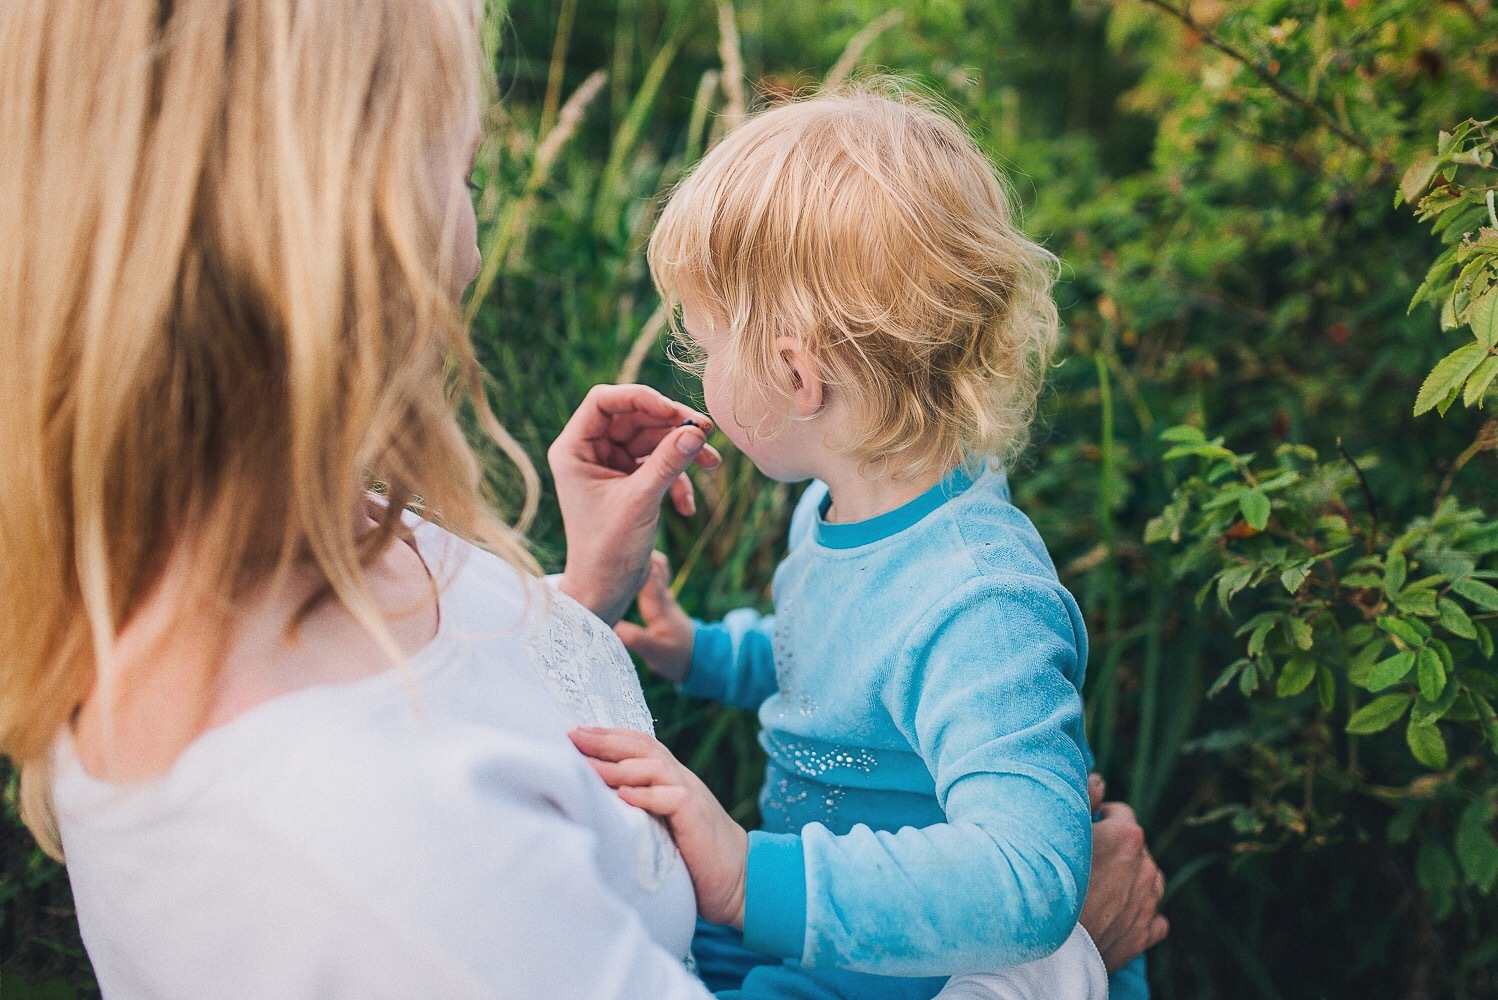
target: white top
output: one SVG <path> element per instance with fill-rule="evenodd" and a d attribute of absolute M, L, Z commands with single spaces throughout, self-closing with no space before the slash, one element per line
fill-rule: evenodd
<path fill-rule="evenodd" d="M 694 896 L 686 869 L 662 826 L 609 791 L 565 738 L 566 729 L 583 723 L 653 729 L 634 668 L 611 630 L 574 601 L 430 524 L 415 525 L 417 547 L 442 586 L 438 634 L 407 666 L 358 681 L 312 687 L 273 699 L 198 738 L 162 779 L 130 785 L 101 782 L 85 773 L 66 730 L 56 745 L 54 797 L 82 934 L 105 1000 L 472 1000 L 502 998 L 533 1000 L 704 1000 L 708 992 L 683 964 L 694 925 Z M 1015 969 L 953 979 L 943 999 L 1100 1000 L 1101 960 L 1075 936 L 1054 956 Z"/>
<path fill-rule="evenodd" d="M 569 726 L 586 723 L 652 729 L 635 670 L 611 630 L 571 600 L 430 524 L 416 528 L 417 547 L 443 587 L 437 636 L 408 665 L 355 682 L 313 687 L 273 699 L 197 739 L 162 779 L 128 786 L 101 782 L 85 773 L 66 734 L 58 742 L 54 794 L 83 937 L 106 1000 L 358 998 L 703 998 L 708 993 L 683 965 L 694 925 L 694 896 L 685 868 L 661 824 L 617 799 L 564 737 Z"/>

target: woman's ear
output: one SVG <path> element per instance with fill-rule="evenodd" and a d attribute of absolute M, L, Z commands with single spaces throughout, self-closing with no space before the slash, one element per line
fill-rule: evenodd
<path fill-rule="evenodd" d="M 824 406 L 824 385 L 817 365 L 799 339 L 783 335 L 775 338 L 774 346 L 787 370 L 785 374 L 791 390 L 794 416 L 800 419 L 808 419 L 819 414 Z"/>

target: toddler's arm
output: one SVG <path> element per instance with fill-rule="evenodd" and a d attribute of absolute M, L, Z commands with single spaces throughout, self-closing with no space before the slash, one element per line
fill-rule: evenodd
<path fill-rule="evenodd" d="M 753 711 L 776 691 L 776 679 L 773 652 L 774 616 L 762 616 L 749 608 L 730 612 L 719 624 L 700 624 L 687 616 L 671 594 L 669 565 L 663 553 L 652 554 L 649 575 L 637 598 L 644 627 L 623 620 L 614 627 L 623 643 L 642 657 L 653 673 L 682 685 L 683 693 Z"/>

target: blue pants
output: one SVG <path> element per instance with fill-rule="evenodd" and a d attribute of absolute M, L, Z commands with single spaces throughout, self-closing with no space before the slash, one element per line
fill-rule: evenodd
<path fill-rule="evenodd" d="M 832 969 L 806 969 L 793 962 L 746 949 L 739 931 L 699 919 L 692 949 L 699 977 L 722 1000 L 931 1000 L 945 983 L 945 977 L 911 978 L 877 976 Z M 1110 1000 L 1148 1000 L 1149 991 L 1145 975 L 1145 959 L 1142 955 L 1109 978 Z"/>

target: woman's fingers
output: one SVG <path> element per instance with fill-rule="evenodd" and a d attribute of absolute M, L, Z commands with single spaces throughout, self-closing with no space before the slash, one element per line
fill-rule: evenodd
<path fill-rule="evenodd" d="M 669 399 L 654 389 L 638 385 L 599 385 L 593 387 L 557 438 L 553 447 L 568 452 L 585 455 L 590 444 L 606 441 L 622 446 L 631 445 L 643 429 L 654 428 L 664 433 L 688 420 L 705 430 L 711 427 L 710 418 L 698 411 Z"/>

